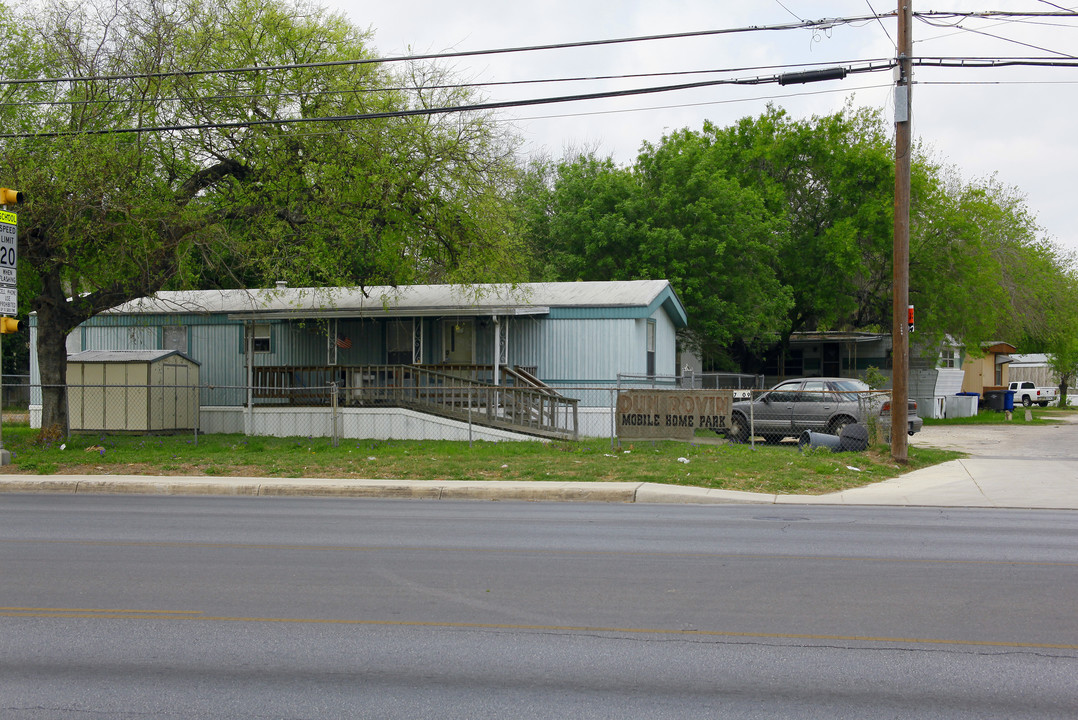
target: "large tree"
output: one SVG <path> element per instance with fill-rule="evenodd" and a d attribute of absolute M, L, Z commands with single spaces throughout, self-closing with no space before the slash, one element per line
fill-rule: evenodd
<path fill-rule="evenodd" d="M 795 120 L 774 106 L 726 128 L 706 123 L 700 131 L 677 130 L 655 144 L 645 143 L 635 163 L 623 168 L 589 154 L 533 167 L 521 194 L 530 240 L 539 263 L 536 273 L 546 279 L 667 277 L 684 297 L 697 343 L 717 368 L 736 364 L 744 370 L 761 371 L 765 352 L 781 351 L 792 333 L 803 330 L 890 330 L 892 313 L 893 151 L 889 128 L 879 112 L 849 107 L 830 115 Z M 966 182 L 953 167 L 935 164 L 919 149 L 913 163 L 909 295 L 918 310 L 916 350 L 933 359 L 945 337 L 964 343 L 973 352 L 989 340 L 1008 340 L 1032 351 L 1058 336 L 1066 321 L 1059 309 L 1069 307 L 1069 260 L 1041 234 L 1021 194 L 993 179 Z"/>
<path fill-rule="evenodd" d="M 658 146 L 645 146 L 634 168 L 617 168 L 611 160 L 586 153 L 554 165 L 535 165 L 520 199 L 526 218 L 525 234 L 538 264 L 534 277 L 545 280 L 605 280 L 668 279 L 683 302 L 690 319 L 690 330 L 681 340 L 713 357 L 735 341 L 767 335 L 775 331 L 774 319 L 784 316 L 790 296 L 774 279 L 775 254 L 769 243 L 776 226 L 757 195 L 732 182 L 714 162 L 706 143 L 692 133 L 680 133 Z"/>
<path fill-rule="evenodd" d="M 780 108 L 769 106 L 762 115 L 722 128 L 706 122 L 701 134 L 714 145 L 718 164 L 742 185 L 754 189 L 765 201 L 769 212 L 781 222 L 781 231 L 772 240 L 778 254 L 775 272 L 778 279 L 794 296 L 782 326 L 782 340 L 800 330 L 833 329 L 879 325 L 890 315 L 889 305 L 881 302 L 881 293 L 890 286 L 890 240 L 893 224 L 893 156 L 888 135 L 876 111 L 847 109 L 828 115 L 795 120 Z"/>
<path fill-rule="evenodd" d="M 0 179 L 30 198 L 20 210 L 20 297 L 37 315 L 39 365 L 44 393 L 43 426 L 66 427 L 65 336 L 81 322 L 106 309 L 165 287 L 240 286 L 286 280 L 296 284 L 386 284 L 472 280 L 514 280 L 519 258 L 503 196 L 514 144 L 484 115 L 391 116 L 397 111 L 461 103 L 467 92 L 447 88 L 438 68 L 414 65 L 396 71 L 373 62 L 366 34 L 341 17 L 300 0 L 272 3 L 267 0 L 135 0 L 125 3 L 48 1 L 0 12 L 0 59 L 11 82 L 2 85 Z M 379 118 L 343 119 L 373 113 Z"/>

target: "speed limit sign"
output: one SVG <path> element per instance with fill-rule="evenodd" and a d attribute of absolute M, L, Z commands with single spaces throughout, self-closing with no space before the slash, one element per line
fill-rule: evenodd
<path fill-rule="evenodd" d="M 17 225 L 17 214 L 0 210 L 0 315 L 14 316 L 18 313 L 17 292 L 17 242 L 18 238 Z"/>

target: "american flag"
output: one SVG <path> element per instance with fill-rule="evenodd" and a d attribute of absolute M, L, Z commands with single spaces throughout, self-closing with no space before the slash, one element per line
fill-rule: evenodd
<path fill-rule="evenodd" d="M 336 347 L 344 349 L 348 349 L 352 347 L 352 342 L 350 338 L 338 336 L 335 341 Z"/>

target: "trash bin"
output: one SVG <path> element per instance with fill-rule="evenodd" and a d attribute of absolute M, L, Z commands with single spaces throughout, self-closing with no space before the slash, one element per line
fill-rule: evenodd
<path fill-rule="evenodd" d="M 818 447 L 825 447 L 830 449 L 834 452 L 840 451 L 841 438 L 839 436 L 805 430 L 800 434 L 798 444 L 799 450 L 810 449 L 814 449 Z"/>
<path fill-rule="evenodd" d="M 953 396 L 947 396 L 945 404 L 945 418 L 973 417 L 977 415 L 978 409 L 978 402 L 980 398 L 979 393 L 960 393 Z"/>
<path fill-rule="evenodd" d="M 852 451 L 859 452 L 866 450 L 868 445 L 868 430 L 863 424 L 851 424 L 844 428 L 839 436 L 806 430 L 801 433 L 798 444 L 800 450 L 824 447 L 834 452 Z"/>
<path fill-rule="evenodd" d="M 867 450 L 869 437 L 867 426 L 858 423 L 848 425 L 841 431 L 839 449 L 846 451 L 861 452 Z"/>
<path fill-rule="evenodd" d="M 1015 391 L 1011 390 L 1004 390 L 1004 410 L 1009 411 L 1014 411 L 1014 401 Z"/>
<path fill-rule="evenodd" d="M 1004 410 L 1005 396 L 1005 392 L 1001 390 L 986 390 L 984 394 L 985 402 L 989 409 L 1002 412 Z M 1013 406 L 1013 399 L 1012 401 L 1012 408 Z"/>

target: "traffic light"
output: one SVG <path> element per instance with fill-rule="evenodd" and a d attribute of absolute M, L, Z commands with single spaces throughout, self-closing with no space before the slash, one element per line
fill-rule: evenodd
<path fill-rule="evenodd" d="M 17 319 L 9 317 L 0 317 L 0 334 L 17 333 L 20 328 L 20 323 Z"/>
<path fill-rule="evenodd" d="M 0 205 L 17 204 L 22 203 L 25 198 L 25 193 L 4 187 L 0 187 Z"/>

